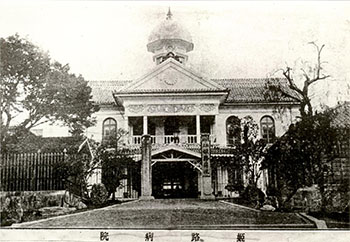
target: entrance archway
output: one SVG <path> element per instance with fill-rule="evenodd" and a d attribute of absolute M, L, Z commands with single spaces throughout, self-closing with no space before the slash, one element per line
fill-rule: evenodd
<path fill-rule="evenodd" d="M 152 181 L 152 195 L 156 198 L 198 198 L 198 183 L 199 177 L 202 171 L 200 162 L 202 154 L 182 148 L 175 145 L 168 145 L 167 147 L 161 148 L 156 151 L 152 152 L 151 164 L 152 168 L 152 173 L 151 177 Z"/>
<path fill-rule="evenodd" d="M 198 170 L 193 167 L 190 163 L 186 162 L 158 162 L 152 166 L 152 189 L 153 193 L 152 195 L 156 198 L 198 198 Z"/>

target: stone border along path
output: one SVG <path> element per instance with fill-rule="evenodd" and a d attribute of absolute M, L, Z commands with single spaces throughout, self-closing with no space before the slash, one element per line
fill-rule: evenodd
<path fill-rule="evenodd" d="M 261 212 L 261 210 L 256 209 L 248 207 L 234 203 L 221 200 L 219 202 L 227 204 L 240 208 L 246 209 L 257 212 Z"/>
<path fill-rule="evenodd" d="M 306 218 L 314 223 L 315 223 L 316 227 L 319 229 L 326 229 L 328 228 L 325 221 L 323 220 L 321 220 L 306 214 L 307 213 L 300 213 L 300 215 Z"/>
<path fill-rule="evenodd" d="M 17 224 L 13 224 L 11 228 L 102 228 L 125 229 L 239 229 L 315 229 L 315 226 L 311 219 L 307 219 L 297 214 L 289 213 L 284 214 L 266 211 L 262 211 L 223 201 L 205 201 L 197 199 L 158 199 L 150 201 L 144 201 L 136 200 L 129 202 L 91 210 L 23 223 Z M 265 224 L 265 220 L 270 222 Z"/>
<path fill-rule="evenodd" d="M 324 220 L 320 220 L 311 216 L 306 214 L 307 213 L 296 213 L 296 215 L 298 215 L 306 222 L 311 222 L 315 224 L 316 228 L 321 229 L 326 229 L 328 228 L 325 221 Z M 252 208 L 237 204 L 230 202 L 224 201 L 220 201 L 220 202 L 241 208 L 250 210 L 255 211 L 262 211 L 257 209 Z M 282 227 L 284 226 L 286 225 L 282 225 Z"/>

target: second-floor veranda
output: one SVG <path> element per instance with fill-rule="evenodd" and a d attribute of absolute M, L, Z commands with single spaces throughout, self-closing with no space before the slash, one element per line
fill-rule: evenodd
<path fill-rule="evenodd" d="M 185 146 L 198 146 L 200 142 L 201 133 L 206 133 L 210 134 L 210 139 L 212 144 L 216 144 L 215 127 L 215 115 L 207 115 L 205 116 L 197 115 L 187 116 L 152 116 L 130 117 L 128 119 L 128 135 L 126 144 L 129 146 L 137 146 L 141 145 L 142 135 L 147 134 L 151 136 L 152 143 L 156 146 L 175 144 Z"/>

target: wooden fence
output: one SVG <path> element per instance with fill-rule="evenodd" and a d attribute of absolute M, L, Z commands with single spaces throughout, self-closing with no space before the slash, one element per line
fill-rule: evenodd
<path fill-rule="evenodd" d="M 65 153 L 48 153 L 44 154 L 40 153 L 34 153 L 30 154 L 0 154 L 0 178 L 1 182 L 0 186 L 0 190 L 5 191 L 29 191 L 52 190 L 64 190 L 64 184 L 55 170 L 55 166 L 64 161 L 65 157 Z"/>

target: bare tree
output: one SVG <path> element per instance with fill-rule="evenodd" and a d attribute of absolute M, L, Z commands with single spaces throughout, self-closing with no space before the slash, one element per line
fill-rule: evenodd
<path fill-rule="evenodd" d="M 317 63 L 313 66 L 308 66 L 307 72 L 304 68 L 300 68 L 300 71 L 302 71 L 301 80 L 295 80 L 295 73 L 292 68 L 288 65 L 285 69 L 281 69 L 283 75 L 287 83 L 283 82 L 284 79 L 273 78 L 268 81 L 266 86 L 267 90 L 267 96 L 271 98 L 282 98 L 280 97 L 289 98 L 300 103 L 300 111 L 301 117 L 309 116 L 313 116 L 313 109 L 309 92 L 310 84 L 326 79 L 331 76 L 322 74 L 322 67 L 321 54 L 323 49 L 325 45 L 323 44 L 320 48 L 314 41 L 309 43 L 316 47 L 317 53 Z M 296 83 L 299 81 L 303 82 L 303 87 L 298 87 Z"/>

